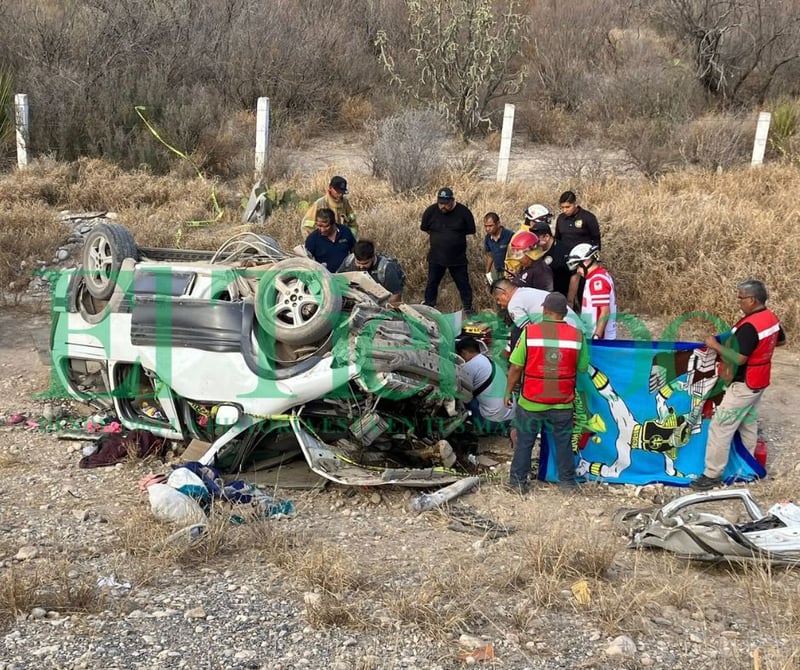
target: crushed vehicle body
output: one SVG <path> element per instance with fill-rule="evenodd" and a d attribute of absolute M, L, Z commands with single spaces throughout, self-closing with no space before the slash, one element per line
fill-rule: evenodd
<path fill-rule="evenodd" d="M 777 502 L 764 514 L 748 489 L 730 489 L 685 495 L 656 508 L 637 510 L 622 509 L 617 512 L 614 525 L 631 537 L 630 547 L 650 547 L 664 549 L 684 558 L 707 561 L 726 561 L 733 562 L 766 561 L 777 564 L 794 565 L 800 564 L 800 507 L 789 501 Z M 737 520 L 733 521 L 718 510 L 734 502 Z"/>
<path fill-rule="evenodd" d="M 196 440 L 209 445 L 199 460 L 228 472 L 243 473 L 281 464 L 303 455 L 312 471 L 336 483 L 366 485 L 397 483 L 414 486 L 447 484 L 459 479 L 455 449 L 462 438 L 468 440 L 464 402 L 471 398 L 472 388 L 453 349 L 453 330 L 439 313 L 423 306 L 388 306 L 389 293 L 365 273 L 332 274 L 310 258 L 286 253 L 270 238 L 248 232 L 231 238 L 215 252 L 140 248 L 125 227 L 103 221 L 86 238 L 81 269 L 62 274 L 55 287 L 51 332 L 52 364 L 58 381 L 75 399 L 115 413 L 126 429 L 143 429 L 172 440 Z"/>

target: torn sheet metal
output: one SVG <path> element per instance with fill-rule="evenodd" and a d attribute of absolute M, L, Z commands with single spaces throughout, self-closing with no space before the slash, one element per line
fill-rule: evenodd
<path fill-rule="evenodd" d="M 655 547 L 670 551 L 681 557 L 697 560 L 743 562 L 758 560 L 783 565 L 800 565 L 800 508 L 791 501 L 779 501 L 764 514 L 748 489 L 731 489 L 685 495 L 659 507 L 636 510 L 622 509 L 615 514 L 615 525 L 631 537 L 630 547 Z M 746 521 L 732 521 L 711 507 L 720 508 L 720 503 L 738 503 L 739 518 Z"/>

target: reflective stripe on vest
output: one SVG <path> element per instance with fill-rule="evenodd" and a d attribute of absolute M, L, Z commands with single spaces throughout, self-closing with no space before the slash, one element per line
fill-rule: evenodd
<path fill-rule="evenodd" d="M 575 396 L 575 385 L 578 356 L 583 343 L 580 332 L 572 326 L 562 321 L 545 321 L 535 324 L 529 324 L 525 327 L 526 349 L 526 360 L 523 372 L 522 397 L 529 401 L 547 404 L 559 404 L 572 402 Z"/>
<path fill-rule="evenodd" d="M 777 317 L 770 310 L 765 308 L 744 317 L 732 328 L 734 334 L 741 326 L 749 323 L 755 328 L 759 342 L 754 350 L 747 359 L 744 379 L 746 384 L 750 389 L 759 390 L 767 387 L 770 383 L 772 355 L 778 340 L 778 335 L 780 331 L 780 323 Z"/>

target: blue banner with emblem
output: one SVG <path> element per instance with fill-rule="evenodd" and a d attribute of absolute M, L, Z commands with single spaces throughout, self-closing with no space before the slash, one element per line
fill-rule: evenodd
<path fill-rule="evenodd" d="M 576 471 L 584 480 L 640 485 L 655 483 L 685 486 L 703 472 L 705 449 L 710 418 L 723 393 L 717 370 L 715 353 L 700 344 L 678 342 L 618 341 L 591 342 L 589 375 L 579 380 L 575 430 Z M 765 469 L 745 448 L 737 434 L 732 443 L 727 467 L 723 475 L 725 482 L 748 481 L 765 476 Z M 557 482 L 557 470 L 551 446 L 545 434 L 540 451 L 539 478 Z"/>

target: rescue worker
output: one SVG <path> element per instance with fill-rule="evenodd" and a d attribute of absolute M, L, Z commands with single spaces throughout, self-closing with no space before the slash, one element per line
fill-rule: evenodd
<path fill-rule="evenodd" d="M 545 251 L 540 246 L 538 236 L 530 231 L 521 231 L 512 238 L 507 257 L 518 265 L 514 271 L 507 267 L 506 272 L 513 284 L 517 286 L 533 288 L 550 292 L 553 288 L 553 273 L 548 264 L 543 261 Z"/>
<path fill-rule="evenodd" d="M 301 225 L 301 229 L 306 237 L 315 230 L 316 213 L 319 209 L 327 208 L 333 211 L 336 219 L 335 224 L 344 225 L 350 229 L 354 237 L 358 238 L 358 227 L 355 213 L 348 199 L 349 190 L 347 182 L 342 176 L 333 176 L 330 181 L 326 194 L 314 202 L 304 215 Z"/>
<path fill-rule="evenodd" d="M 383 254 L 377 253 L 373 242 L 369 240 L 358 240 L 355 245 L 352 253 L 348 255 L 337 272 L 350 272 L 357 271 L 367 272 L 377 282 L 392 294 L 387 304 L 395 305 L 401 303 L 405 279 L 405 275 L 398 261 L 393 257 Z"/>
<path fill-rule="evenodd" d="M 592 329 L 591 334 L 592 339 L 600 339 L 611 340 L 616 339 L 616 297 L 614 281 L 607 269 L 600 262 L 598 248 L 587 243 L 582 243 L 574 247 L 570 252 L 567 258 L 567 266 L 585 280 L 585 284 L 581 302 L 581 319 Z"/>
<path fill-rule="evenodd" d="M 528 491 L 533 446 L 540 431 L 546 434 L 554 446 L 559 485 L 567 490 L 577 487 L 572 439 L 577 374 L 587 372 L 589 363 L 588 350 L 581 331 L 563 320 L 568 311 L 566 299 L 561 293 L 551 292 L 542 302 L 543 318 L 541 322 L 527 324 L 511 355 L 505 399 L 506 406 L 510 407 L 513 402 L 512 392 L 517 383 L 522 382 L 514 424 L 517 429 L 517 442 L 512 459 L 509 482 L 511 488 L 521 493 Z"/>
<path fill-rule="evenodd" d="M 471 337 L 463 337 L 456 341 L 456 353 L 464 359 L 463 371 L 469 376 L 473 389 L 473 398 L 465 404 L 472 414 L 473 431 L 481 435 L 510 435 L 515 408 L 515 403 L 507 407 L 504 401 L 504 394 L 507 382 L 507 378 L 503 368 L 481 351 L 481 347 L 477 340 Z"/>
<path fill-rule="evenodd" d="M 762 281 L 750 279 L 737 284 L 737 299 L 744 317 L 737 322 L 730 332 L 705 338 L 705 345 L 716 352 L 720 362 L 720 376 L 730 383 L 710 422 L 706 448 L 704 473 L 691 484 L 692 489 L 703 491 L 719 486 L 727 463 L 732 439 L 737 429 L 744 446 L 753 455 L 757 440 L 757 408 L 770 381 L 772 357 L 775 347 L 785 344 L 785 334 L 778 318 L 766 305 L 768 294 L 766 286 Z"/>
<path fill-rule="evenodd" d="M 576 283 L 575 293 L 577 293 L 577 282 L 579 278 L 567 267 L 567 257 L 569 251 L 563 243 L 554 238 L 550 224 L 543 221 L 535 223 L 530 229 L 539 239 L 539 245 L 544 253 L 542 261 L 549 266 L 553 276 L 553 290 L 557 291 L 568 297 L 570 290 L 570 282 L 574 279 Z"/>
<path fill-rule="evenodd" d="M 559 198 L 559 206 L 560 212 L 555 225 L 555 238 L 563 242 L 568 251 L 572 250 L 577 244 L 586 243 L 601 249 L 601 238 L 598 220 L 594 214 L 578 205 L 576 194 L 570 190 L 562 193 Z"/>
<path fill-rule="evenodd" d="M 533 204 L 524 210 L 524 220 L 512 238 L 509 244 L 509 250 L 506 255 L 505 267 L 507 272 L 516 272 L 518 268 L 518 259 L 510 258 L 511 243 L 513 243 L 515 237 L 519 235 L 523 232 L 529 232 L 536 223 L 545 222 L 549 224 L 552 219 L 552 214 L 548 208 L 540 204 Z"/>

